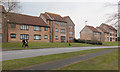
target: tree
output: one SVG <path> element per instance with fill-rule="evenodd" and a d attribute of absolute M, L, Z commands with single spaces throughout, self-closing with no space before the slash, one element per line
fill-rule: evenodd
<path fill-rule="evenodd" d="M 2 41 L 4 42 L 8 42 L 8 32 L 7 34 L 8 30 L 8 26 L 9 18 L 13 18 L 15 17 L 11 17 L 10 14 L 12 12 L 18 12 L 21 7 L 20 4 L 21 3 L 17 1 L 19 0 L 1 0 L 0 3 L 5 9 L 5 13 L 4 11 L 3 15 L 2 19 L 3 17 L 3 23 L 1 23 L 5 25 L 2 27 L 3 33 L 2 33 L 4 38 L 3 39 Z"/>

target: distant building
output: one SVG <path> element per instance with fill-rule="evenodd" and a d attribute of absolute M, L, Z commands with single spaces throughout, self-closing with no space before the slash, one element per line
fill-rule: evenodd
<path fill-rule="evenodd" d="M 92 26 L 88 26 L 88 25 L 83 28 L 80 33 L 80 38 L 81 40 L 85 40 L 98 41 L 106 42 L 113 41 L 117 41 L 117 30 L 113 27 L 109 25 L 105 24 L 101 24 L 100 26 L 95 28 Z"/>
<path fill-rule="evenodd" d="M 80 35 L 80 39 L 82 40 L 86 40 L 97 41 L 101 41 L 101 32 L 97 30 L 97 29 L 92 26 L 89 26 L 87 25 L 81 30 Z"/>
<path fill-rule="evenodd" d="M 101 24 L 100 27 L 104 29 L 108 32 L 109 32 L 107 37 L 105 37 L 106 40 L 104 41 L 117 41 L 117 30 L 113 27 L 109 25 L 105 24 Z"/>

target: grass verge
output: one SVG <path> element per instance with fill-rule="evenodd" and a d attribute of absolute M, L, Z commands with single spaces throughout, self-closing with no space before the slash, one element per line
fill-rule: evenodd
<path fill-rule="evenodd" d="M 75 52 L 64 53 L 60 54 L 56 54 L 43 56 L 33 57 L 20 59 L 16 59 L 12 60 L 2 61 L 2 69 L 5 70 L 9 70 L 19 68 L 33 65 L 47 62 L 58 60 L 72 57 L 85 54 L 96 52 L 104 50 L 107 50 L 105 49 L 93 49 L 91 50 L 87 50 Z"/>
<path fill-rule="evenodd" d="M 107 54 L 105 54 L 101 56 L 96 57 L 92 59 L 80 62 L 73 64 L 59 69 L 62 70 L 118 70 L 118 51 L 113 51 L 115 52 L 111 52 Z"/>

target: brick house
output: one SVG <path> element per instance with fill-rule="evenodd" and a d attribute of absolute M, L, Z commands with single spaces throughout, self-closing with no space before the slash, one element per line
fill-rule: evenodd
<path fill-rule="evenodd" d="M 5 12 L 2 12 L 6 10 L 4 8 L 2 5 L 2 11 L 0 11 L 0 14 L 3 16 L 0 18 L 2 22 L 1 21 L 2 26 L 1 30 L 2 32 L 0 33 L 2 37 L 2 42 L 21 42 L 23 38 L 24 39 L 28 39 L 29 42 L 66 42 L 70 40 L 72 41 L 73 40 L 75 36 L 73 35 L 75 35 L 74 30 L 74 26 L 75 26 L 70 18 L 70 17 L 66 16 L 68 17 L 61 17 L 60 15 L 46 12 L 44 13 L 45 14 L 41 13 L 40 17 L 31 16 L 22 14 L 14 13 L 10 12 L 12 13 L 6 14 L 8 15 L 7 18 Z M 5 24 L 5 20 L 6 18 L 6 22 Z M 70 29 L 69 27 L 70 24 Z M 71 32 L 68 32 L 69 31 Z"/>
<path fill-rule="evenodd" d="M 101 40 L 102 42 L 106 42 L 110 40 L 108 38 L 109 36 L 109 32 L 104 29 L 105 28 L 100 27 L 96 27 L 97 30 L 101 32 Z"/>
<path fill-rule="evenodd" d="M 110 32 L 106 34 L 109 36 L 106 37 L 105 35 L 105 39 L 107 39 L 104 41 L 117 41 L 117 30 L 113 27 L 109 25 L 103 23 L 98 27 L 100 27 L 104 29 L 108 32 Z"/>
<path fill-rule="evenodd" d="M 93 26 L 89 26 L 87 25 L 81 30 L 80 35 L 80 39 L 82 40 L 86 40 L 97 41 L 101 41 L 101 32 L 100 32 L 95 28 Z"/>
<path fill-rule="evenodd" d="M 46 13 L 41 13 L 40 17 L 49 25 L 50 25 L 50 34 L 49 32 L 50 36 L 50 42 L 68 42 L 70 39 L 72 42 L 75 36 L 73 35 L 75 35 L 74 28 L 75 25 L 70 18 L 71 17 L 66 16 L 68 17 L 61 17 L 60 15 L 52 13 L 44 12 Z"/>
<path fill-rule="evenodd" d="M 2 23 L 3 27 L 3 28 L 2 27 L 3 31 L 7 31 L 5 32 L 8 34 L 6 34 L 3 32 L 2 33 L 3 37 L 1 38 L 3 38 L 3 42 L 21 42 L 23 38 L 24 39 L 28 39 L 29 42 L 49 42 L 49 25 L 48 25 L 39 17 L 30 16 L 16 13 L 9 13 L 7 17 L 7 26 L 4 26 L 6 24 Z M 7 27 L 7 30 L 5 30 L 3 29 L 6 27 Z M 6 17 L 4 13 L 3 12 L 4 17 Z M 6 38 L 7 36 L 7 40 Z M 4 20 L 3 21 L 4 23 Z"/>

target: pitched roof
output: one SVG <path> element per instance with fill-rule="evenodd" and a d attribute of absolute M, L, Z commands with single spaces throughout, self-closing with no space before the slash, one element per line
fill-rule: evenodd
<path fill-rule="evenodd" d="M 0 12 L 5 12 L 5 9 L 3 5 L 0 5 Z"/>
<path fill-rule="evenodd" d="M 39 17 L 32 16 L 26 15 L 15 13 L 9 13 L 8 15 L 8 19 L 10 23 L 14 23 L 23 24 L 31 25 L 44 26 L 50 26 L 48 25 Z"/>
<path fill-rule="evenodd" d="M 104 28 L 98 27 L 96 28 L 98 28 L 102 31 L 108 33 Z"/>
<path fill-rule="evenodd" d="M 112 26 L 107 24 L 102 23 L 102 25 L 106 26 L 110 29 L 118 31 Z"/>
<path fill-rule="evenodd" d="M 52 13 L 44 12 L 46 13 L 41 15 L 43 15 L 47 18 L 46 19 L 59 21 L 66 22 L 64 20 L 60 15 Z"/>
<path fill-rule="evenodd" d="M 88 28 L 95 32 L 99 32 L 97 29 L 92 26 L 89 26 L 87 25 Z"/>

